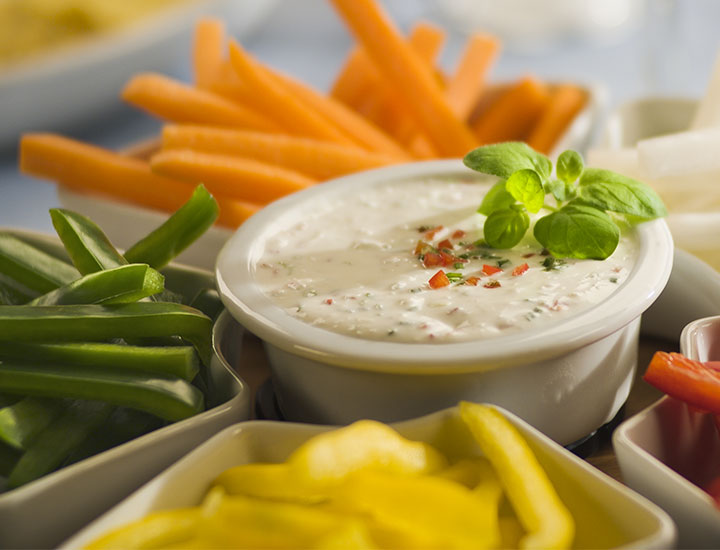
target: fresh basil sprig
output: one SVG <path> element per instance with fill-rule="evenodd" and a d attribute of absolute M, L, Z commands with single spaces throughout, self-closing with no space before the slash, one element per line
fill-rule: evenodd
<path fill-rule="evenodd" d="M 585 167 L 581 156 L 573 150 L 564 151 L 558 158 L 554 179 L 552 161 L 522 142 L 508 142 L 476 148 L 465 156 L 464 164 L 473 170 L 501 178 L 487 193 L 477 211 L 487 217 L 484 225 L 484 239 L 489 246 L 496 248 L 512 248 L 520 242 L 530 226 L 529 212 L 534 214 L 544 209 L 550 212 L 536 220 L 533 231 L 534 238 L 556 258 L 604 259 L 611 255 L 619 243 L 620 229 L 616 222 L 617 215 L 625 216 L 628 222 L 645 221 L 667 215 L 667 211 L 659 196 L 646 184 L 611 171 Z M 555 205 L 546 204 L 548 194 L 555 199 Z"/>

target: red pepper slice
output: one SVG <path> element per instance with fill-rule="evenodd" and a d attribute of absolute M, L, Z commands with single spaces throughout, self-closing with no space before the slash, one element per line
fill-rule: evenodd
<path fill-rule="evenodd" d="M 439 270 L 430 278 L 428 282 L 431 288 L 434 289 L 441 288 L 450 285 L 450 281 L 443 270 Z"/>
<path fill-rule="evenodd" d="M 525 273 L 529 268 L 528 264 L 526 263 L 522 263 L 524 264 L 519 265 L 514 268 L 512 272 L 512 276 L 519 276 Z"/>
<path fill-rule="evenodd" d="M 487 264 L 483 264 L 482 269 L 483 273 L 487 275 L 492 275 L 501 272 L 502 270 L 501 268 L 493 266 Z"/>
<path fill-rule="evenodd" d="M 720 414 L 720 371 L 706 365 L 699 361 L 692 360 L 678 353 L 656 352 L 651 361 L 642 379 L 669 395 L 683 401 L 692 406 L 716 414 Z"/>

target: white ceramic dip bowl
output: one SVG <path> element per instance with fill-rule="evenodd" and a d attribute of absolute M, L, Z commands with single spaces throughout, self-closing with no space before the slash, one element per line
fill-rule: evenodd
<path fill-rule="evenodd" d="M 218 258 L 216 276 L 223 302 L 234 317 L 265 342 L 279 406 L 288 420 L 342 425 L 363 417 L 389 422 L 415 417 L 453 405 L 462 399 L 495 403 L 510 410 L 562 444 L 577 441 L 613 418 L 627 398 L 635 371 L 640 316 L 660 294 L 670 274 L 673 248 L 669 231 L 662 220 L 644 223 L 631 230 L 636 241 L 636 258 L 623 280 L 601 301 L 555 320 L 483 339 L 404 342 L 388 339 L 369 339 L 329 331 L 292 316 L 261 288 L 256 271 L 272 239 L 280 232 L 307 218 L 309 213 L 327 201 L 352 199 L 372 187 L 422 179 L 465 180 L 487 183 L 489 177 L 473 172 L 456 160 L 414 163 L 361 173 L 328 182 L 277 201 L 248 220 L 225 245 Z M 428 278 L 436 269 L 427 269 Z"/>

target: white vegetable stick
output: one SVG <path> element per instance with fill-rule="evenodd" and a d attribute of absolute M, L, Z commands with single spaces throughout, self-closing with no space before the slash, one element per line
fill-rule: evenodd
<path fill-rule="evenodd" d="M 658 178 L 677 176 L 686 176 L 698 173 L 709 172 L 720 170 L 720 127 L 671 134 L 640 141 L 637 145 L 641 171 L 653 179 Z"/>
<path fill-rule="evenodd" d="M 717 55 L 706 91 L 700 102 L 690 127 L 691 130 L 720 126 L 720 50 Z"/>

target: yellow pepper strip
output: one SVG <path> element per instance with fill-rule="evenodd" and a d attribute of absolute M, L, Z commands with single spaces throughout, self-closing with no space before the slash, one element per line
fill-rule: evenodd
<path fill-rule="evenodd" d="M 200 520 L 200 510 L 196 508 L 180 508 L 182 509 L 166 510 L 153 513 L 142 519 L 108 532 L 88 545 L 86 549 L 99 550 L 121 549 L 126 550 L 140 550 L 162 548 L 169 546 L 187 546 L 187 543 L 194 535 Z"/>
<path fill-rule="evenodd" d="M 361 540 L 364 547 L 373 547 L 372 539 L 360 519 L 352 516 L 304 505 L 268 501 L 241 496 L 224 496 L 222 489 L 215 487 L 208 495 L 203 505 L 203 520 L 198 529 L 198 537 L 204 541 L 206 548 L 311 548 L 328 544 L 332 546 L 333 540 L 344 539 L 348 544 Z"/>
<path fill-rule="evenodd" d="M 318 488 L 316 484 L 304 483 L 298 476 L 294 476 L 288 464 L 250 463 L 230 468 L 219 475 L 214 481 L 214 485 L 220 486 L 230 495 L 242 495 L 264 499 L 295 503 L 314 504 L 328 500 L 328 493 Z"/>
<path fill-rule="evenodd" d="M 497 520 L 497 506 L 483 502 L 470 490 L 454 482 L 434 476 L 402 476 L 366 471 L 350 476 L 337 490 L 337 502 L 351 510 L 371 516 L 379 523 L 405 531 L 414 532 L 430 546 L 446 548 L 492 548 L 500 542 Z"/>
<path fill-rule="evenodd" d="M 352 473 L 367 470 L 403 475 L 431 473 L 444 468 L 447 464 L 445 457 L 438 451 L 426 443 L 407 440 L 387 425 L 372 420 L 362 420 L 345 427 L 318 435 L 309 440 L 293 452 L 288 461 L 295 475 L 317 482 L 329 484 L 336 483 Z"/>
<path fill-rule="evenodd" d="M 459 406 L 461 418 L 466 423 L 485 455 L 493 466 L 520 521 L 527 533 L 520 541 L 520 548 L 567 548 L 571 545 L 574 535 L 574 522 L 572 516 L 562 502 L 529 446 L 513 426 L 496 409 L 486 406 L 462 401 Z"/>

